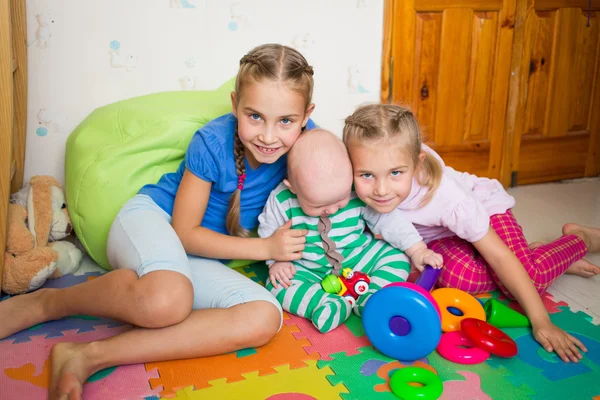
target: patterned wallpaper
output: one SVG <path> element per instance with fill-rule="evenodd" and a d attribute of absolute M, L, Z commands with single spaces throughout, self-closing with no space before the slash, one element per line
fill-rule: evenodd
<path fill-rule="evenodd" d="M 27 0 L 29 68 L 28 135 L 25 175 L 49 174 L 63 180 L 65 143 L 70 132 L 96 107 L 127 98 L 160 91 L 214 89 L 236 74 L 239 59 L 252 47 L 267 42 L 275 42 L 293 46 L 303 53 L 315 70 L 314 118 L 320 125 L 341 135 L 342 121 L 358 105 L 364 102 L 378 101 L 381 63 L 383 0 L 46 0 Z"/>

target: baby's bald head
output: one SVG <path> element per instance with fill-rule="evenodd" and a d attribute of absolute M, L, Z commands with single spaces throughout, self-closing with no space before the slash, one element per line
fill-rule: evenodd
<path fill-rule="evenodd" d="M 326 206 L 334 206 L 350 194 L 353 178 L 352 167 L 346 147 L 340 139 L 331 132 L 320 129 L 314 129 L 302 133 L 288 154 L 288 183 L 293 192 L 297 194 L 303 210 L 310 215 L 316 212 L 307 212 L 307 209 L 317 209 Z M 326 214 L 333 213 L 330 207 Z"/>

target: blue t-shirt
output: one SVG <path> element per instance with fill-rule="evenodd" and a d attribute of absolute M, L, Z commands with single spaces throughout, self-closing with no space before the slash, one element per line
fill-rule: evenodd
<path fill-rule="evenodd" d="M 236 119 L 231 112 L 213 120 L 197 131 L 191 139 L 184 159 L 176 172 L 164 174 L 156 184 L 147 184 L 138 192 L 149 196 L 164 210 L 172 216 L 175 197 L 184 172 L 186 168 L 199 178 L 212 183 L 209 201 L 201 225 L 219 233 L 228 234 L 226 227 L 226 219 L 231 195 L 237 188 L 238 178 L 236 172 L 234 154 L 234 136 Z M 240 200 L 240 225 L 248 230 L 255 229 L 258 225 L 258 217 L 262 211 L 270 193 L 285 178 L 287 163 L 287 154 L 283 154 L 274 164 L 262 164 L 256 169 L 252 169 L 245 159 L 246 177 Z M 305 129 L 311 129 L 316 126 L 310 118 Z"/>

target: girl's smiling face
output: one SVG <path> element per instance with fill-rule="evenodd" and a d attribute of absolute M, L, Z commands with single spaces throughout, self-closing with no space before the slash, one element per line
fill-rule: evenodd
<path fill-rule="evenodd" d="M 235 92 L 231 95 L 233 113 L 238 120 L 238 135 L 245 148 L 245 154 L 250 165 L 255 168 L 264 163 L 270 164 L 275 162 L 290 149 L 297 139 L 301 132 L 301 128 L 306 124 L 314 106 L 310 105 L 306 108 L 306 99 L 299 91 L 291 89 L 285 83 L 265 79 L 259 82 L 250 82 L 244 86 L 240 98 L 236 99 Z"/>
<path fill-rule="evenodd" d="M 347 146 L 353 167 L 354 177 L 354 185 L 357 196 L 373 209 L 380 213 L 388 213 L 394 210 L 403 201 L 407 198 L 411 191 L 412 181 L 416 168 L 406 143 L 402 143 L 398 138 L 390 141 L 373 141 L 360 143 L 356 140 L 351 140 Z"/>

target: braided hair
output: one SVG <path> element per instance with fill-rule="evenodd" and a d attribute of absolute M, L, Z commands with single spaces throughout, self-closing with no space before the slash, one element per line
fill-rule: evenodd
<path fill-rule="evenodd" d="M 235 98 L 238 102 L 243 92 L 244 86 L 251 82 L 259 82 L 266 79 L 274 81 L 285 82 L 289 88 L 302 94 L 305 100 L 305 107 L 309 106 L 311 102 L 313 89 L 313 69 L 299 52 L 292 48 L 278 44 L 266 44 L 254 48 L 240 60 L 240 65 L 235 84 Z M 234 135 L 234 155 L 238 179 L 237 186 L 230 199 L 229 208 L 226 221 L 226 227 L 229 233 L 234 236 L 249 237 L 249 232 L 240 225 L 240 206 L 241 192 L 244 186 L 246 177 L 245 164 L 245 148 L 238 134 L 237 123 Z"/>

